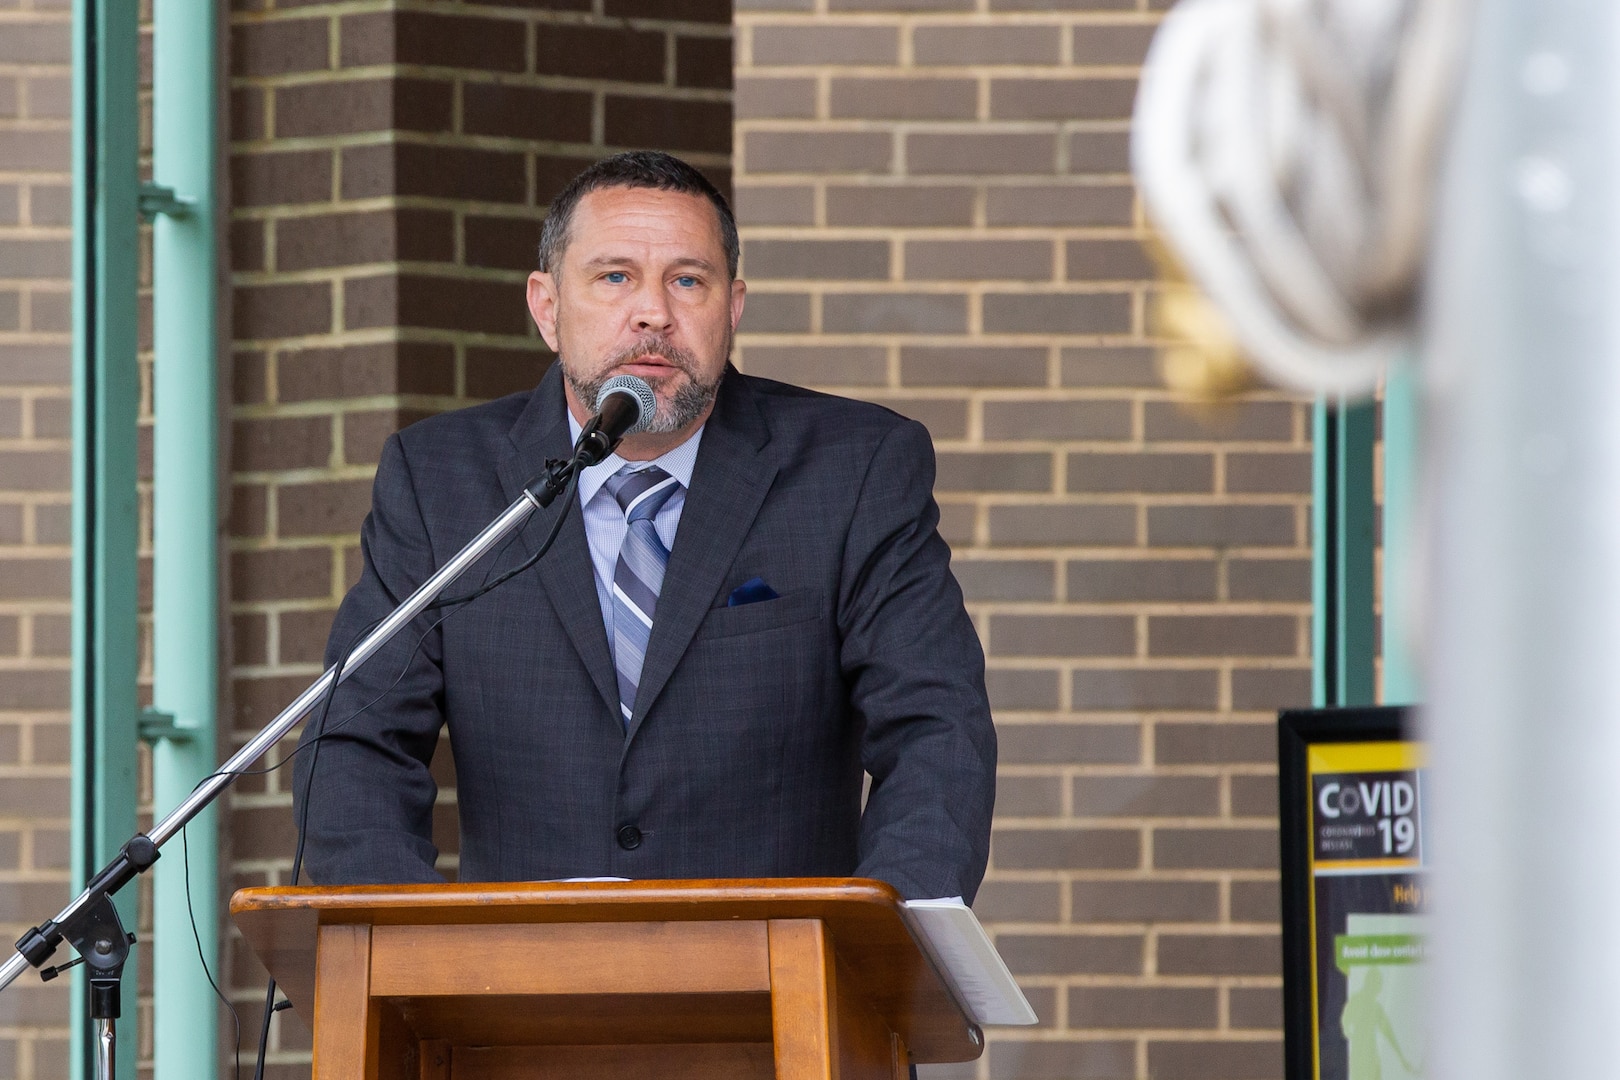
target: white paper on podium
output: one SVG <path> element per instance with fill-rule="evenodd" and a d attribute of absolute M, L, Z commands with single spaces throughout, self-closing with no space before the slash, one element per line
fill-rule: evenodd
<path fill-rule="evenodd" d="M 958 898 L 905 901 L 904 910 L 914 934 L 966 1012 L 980 1025 L 1034 1025 L 1039 1020 L 974 913 Z"/>

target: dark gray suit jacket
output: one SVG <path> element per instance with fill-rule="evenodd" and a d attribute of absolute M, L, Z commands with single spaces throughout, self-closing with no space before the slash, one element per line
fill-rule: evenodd
<path fill-rule="evenodd" d="M 705 432 L 665 577 L 628 735 L 619 718 L 615 676 L 578 506 L 539 565 L 435 625 L 422 616 L 341 687 L 322 743 L 298 754 L 296 812 L 302 814 L 310 760 L 318 760 L 308 802 L 306 866 L 322 884 L 438 881 L 430 826 L 437 787 L 428 770 L 442 724 L 449 724 L 460 814 L 462 880 L 528 880 L 607 875 L 635 878 L 866 876 L 888 881 L 907 897 L 974 895 L 987 863 L 996 747 L 984 685 L 982 653 L 937 531 L 932 445 L 923 427 L 880 408 L 727 371 Z M 554 365 L 535 391 L 421 421 L 387 440 L 362 534 L 364 570 L 335 619 L 327 659 L 394 606 L 513 501 L 548 459 L 571 449 L 560 372 Z M 451 588 L 458 595 L 528 556 L 553 523 L 562 499 L 533 517 L 506 551 L 487 558 Z M 760 576 L 779 598 L 727 607 L 730 592 Z M 862 769 L 874 778 L 863 814 Z"/>

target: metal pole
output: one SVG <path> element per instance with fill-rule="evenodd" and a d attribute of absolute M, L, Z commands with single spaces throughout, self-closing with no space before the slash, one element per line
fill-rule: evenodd
<path fill-rule="evenodd" d="M 1373 454 L 1376 419 L 1375 405 L 1317 402 L 1313 414 L 1313 490 L 1312 519 L 1313 582 L 1313 703 L 1318 707 L 1373 704 L 1375 691 Z"/>
<path fill-rule="evenodd" d="M 1383 508 L 1381 588 L 1382 702 L 1388 704 L 1414 704 L 1420 700 L 1421 684 L 1414 641 L 1415 585 L 1413 549 L 1418 542 L 1416 514 L 1419 432 L 1418 391 L 1413 359 L 1407 357 L 1393 366 L 1385 384 L 1383 407 Z"/>
<path fill-rule="evenodd" d="M 153 705 L 181 734 L 156 738 L 152 752 L 154 803 L 161 808 L 179 803 L 217 762 L 216 713 L 218 670 L 216 304 L 216 4 L 209 0 L 155 0 L 153 11 L 153 181 L 181 204 L 156 217 L 153 227 L 154 425 Z M 154 1059 L 158 1076 L 203 1077 L 216 1073 L 219 1004 L 202 969 L 192 923 L 208 966 L 218 973 L 218 812 L 211 807 L 189 823 L 190 898 L 183 859 L 166 860 L 154 868 Z"/>
<path fill-rule="evenodd" d="M 137 265 L 137 6 L 118 0 L 75 0 L 73 10 L 73 484 L 72 875 L 79 884 L 111 859 L 136 826 L 137 596 L 138 503 L 136 486 L 138 386 L 136 326 Z M 83 967 L 74 971 L 70 1076 L 82 1080 L 95 1075 L 101 1048 L 89 1016 Z M 119 1073 L 134 1076 L 135 1043 L 128 1040 L 120 1050 Z M 117 902 L 126 924 L 136 926 L 134 890 Z"/>
<path fill-rule="evenodd" d="M 1431 744 L 1435 873 L 1434 1076 L 1449 1080 L 1608 1076 L 1614 1074 L 1616 1017 L 1620 1017 L 1620 925 L 1614 914 L 1620 891 L 1620 675 L 1620 171 L 1620 6 L 1588 0 L 1480 0 L 1454 136 L 1447 152 L 1427 310 L 1425 438 L 1435 541 L 1427 554 L 1430 658 L 1426 720 Z"/>

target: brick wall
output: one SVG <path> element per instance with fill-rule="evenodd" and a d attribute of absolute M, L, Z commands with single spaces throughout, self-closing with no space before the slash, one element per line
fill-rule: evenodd
<path fill-rule="evenodd" d="M 58 0 L 0 1 L 0 910 L 6 942 L 68 900 L 71 484 L 70 345 L 70 33 L 68 5 Z M 47 987 L 27 978 L 0 997 L 0 1076 L 39 1080 L 65 1075 L 68 1000 L 65 982 Z"/>
<path fill-rule="evenodd" d="M 653 145 L 684 154 L 728 187 L 731 140 L 730 7 L 722 0 L 570 0 L 517 4 L 356 2 L 310 6 L 285 0 L 239 0 L 232 18 L 230 167 L 233 190 L 234 380 L 231 531 L 234 724 L 238 740 L 257 730 L 316 675 L 332 611 L 357 570 L 357 528 L 369 501 L 370 480 L 384 437 L 417 417 L 531 387 L 549 360 L 523 305 L 523 283 L 534 264 L 539 222 L 553 193 L 588 162 L 614 150 Z M 293 848 L 288 773 L 239 787 L 234 798 L 235 885 L 284 882 Z M 271 1045 L 281 1076 L 307 1075 L 308 1030 L 287 1019 Z M 443 790 L 437 830 L 447 872 L 455 869 L 454 790 L 447 751 L 436 758 Z M 256 963 L 235 948 L 232 993 L 256 1017 L 263 983 Z"/>
<path fill-rule="evenodd" d="M 930 1075 L 991 1078 L 1124 1077 L 1213 1080 L 1280 1077 L 1273 710 L 1308 700 L 1308 414 L 1297 402 L 1260 393 L 1201 423 L 1171 400 L 1154 373 L 1143 315 L 1151 273 L 1138 244 L 1143 224 L 1127 173 L 1128 114 L 1155 11 L 1133 0 L 737 0 L 736 191 L 750 292 L 738 353 L 744 369 L 879 401 L 926 422 L 936 439 L 944 529 L 986 649 L 1002 759 L 991 869 L 977 907 L 1043 1020 L 1039 1029 L 995 1031 L 979 1064 L 926 1070 Z"/>

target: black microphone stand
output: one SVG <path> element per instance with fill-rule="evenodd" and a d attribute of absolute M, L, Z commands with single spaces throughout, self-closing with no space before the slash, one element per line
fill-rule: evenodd
<path fill-rule="evenodd" d="M 465 571 L 564 490 L 576 471 L 599 462 L 618 444 L 618 438 L 605 437 L 599 416 L 588 423 L 570 460 L 548 460 L 544 473 L 526 485 L 521 496 L 392 612 L 353 649 L 341 671 L 331 667 L 176 807 L 144 834 L 136 834 L 59 914 L 26 932 L 16 943 L 16 952 L 0 966 L 0 993 L 10 986 L 29 965 L 40 969 L 64 940 L 74 948 L 79 958 L 40 971 L 46 980 L 83 961 L 89 976 L 89 1015 L 97 1024 L 97 1080 L 112 1080 L 122 972 L 135 936 L 125 931 L 111 897 L 158 860 L 160 848 L 311 712 L 335 682 L 341 683 L 438 598 Z"/>

